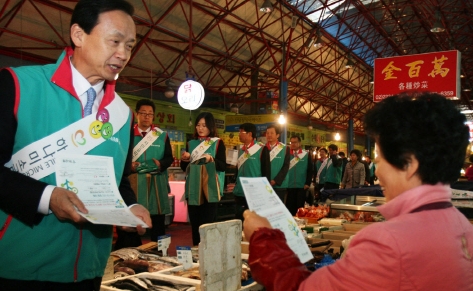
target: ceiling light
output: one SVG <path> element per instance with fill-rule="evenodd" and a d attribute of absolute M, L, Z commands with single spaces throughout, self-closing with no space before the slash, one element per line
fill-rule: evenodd
<path fill-rule="evenodd" d="M 308 39 L 306 43 L 306 47 L 309 48 L 311 48 L 315 41 L 315 39 L 313 38 L 309 39 Z"/>
<path fill-rule="evenodd" d="M 317 35 L 316 41 L 314 45 L 314 47 L 319 48 L 323 46 L 325 44 L 322 41 L 321 36 L 321 32 L 319 27 L 317 28 L 316 37 Z"/>
<path fill-rule="evenodd" d="M 466 92 L 470 92 L 471 90 L 471 88 L 464 88 L 463 91 Z"/>
<path fill-rule="evenodd" d="M 438 8 L 435 13 L 435 21 L 430 31 L 435 33 L 444 32 L 445 30 L 445 28 L 442 23 L 441 18 L 440 10 Z"/>
<path fill-rule="evenodd" d="M 173 98 L 175 96 L 175 92 L 173 87 L 174 85 L 174 83 L 170 80 L 166 80 L 166 86 L 167 86 L 164 92 L 165 97 L 168 98 Z"/>
<path fill-rule="evenodd" d="M 354 64 L 353 59 L 352 61 L 351 57 L 348 57 L 348 60 L 345 66 L 345 68 L 349 69 L 353 68 Z"/>
<path fill-rule="evenodd" d="M 286 119 L 284 115 L 285 114 L 280 114 L 279 118 L 278 120 L 279 124 L 284 124 L 286 123 Z"/>
<path fill-rule="evenodd" d="M 335 140 L 338 141 L 341 139 L 340 135 L 337 131 L 335 135 Z"/>
<path fill-rule="evenodd" d="M 237 104 L 235 103 L 233 103 L 230 108 L 230 112 L 235 113 L 239 113 L 239 108 Z"/>
<path fill-rule="evenodd" d="M 263 4 L 260 8 L 260 11 L 264 13 L 271 13 L 274 9 L 273 10 L 273 6 L 270 1 L 270 0 L 265 0 Z"/>
<path fill-rule="evenodd" d="M 473 112 L 473 110 L 463 110 L 459 113 L 466 114 L 472 114 Z"/>

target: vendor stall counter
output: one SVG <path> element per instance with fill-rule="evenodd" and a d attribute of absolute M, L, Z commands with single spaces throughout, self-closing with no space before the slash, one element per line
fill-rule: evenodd
<path fill-rule="evenodd" d="M 379 185 L 375 185 L 373 186 L 366 186 L 357 188 L 343 189 L 339 189 L 323 190 L 321 193 L 321 201 L 325 201 L 328 199 L 332 201 L 338 201 L 338 203 L 342 203 L 355 204 L 356 198 L 358 196 L 382 197 L 384 197 L 383 193 Z"/>

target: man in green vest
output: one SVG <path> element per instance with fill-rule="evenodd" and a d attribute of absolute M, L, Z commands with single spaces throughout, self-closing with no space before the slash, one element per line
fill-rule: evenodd
<path fill-rule="evenodd" d="M 312 182 L 313 170 L 311 156 L 306 150 L 302 150 L 301 144 L 301 140 L 299 136 L 292 136 L 290 139 L 290 161 L 288 174 L 288 186 L 286 200 L 286 206 L 292 215 L 296 214 L 298 208 L 303 207 L 306 200 L 307 188 L 308 190 Z"/>
<path fill-rule="evenodd" d="M 320 159 L 317 160 L 315 166 L 315 171 L 314 175 L 315 179 L 314 183 L 315 185 L 317 194 L 315 195 L 317 199 L 315 200 L 320 200 L 320 193 L 324 187 L 326 175 L 328 159 L 327 154 L 328 156 L 328 152 L 326 148 L 320 148 L 319 151 Z"/>
<path fill-rule="evenodd" d="M 168 180 L 168 174 L 167 170 L 174 161 L 169 136 L 153 123 L 155 112 L 155 103 L 149 99 L 142 99 L 137 102 L 135 110 L 136 114 L 137 122 L 134 127 L 134 151 L 132 167 L 132 172 L 136 172 L 136 188 L 138 202 L 146 207 L 150 213 L 153 226 L 149 229 L 150 241 L 157 241 L 158 236 L 165 235 L 165 215 L 171 213 L 168 195 L 170 191 Z M 136 151 L 137 147 L 141 149 L 141 153 Z"/>
<path fill-rule="evenodd" d="M 136 204 L 136 198 L 128 179 L 131 168 L 132 146 L 131 142 L 132 112 L 115 91 L 115 81 L 129 60 L 136 41 L 136 30 L 133 18 L 134 10 L 132 5 L 122 0 L 79 0 L 71 15 L 70 32 L 71 47 L 65 48 L 56 63 L 39 66 L 27 66 L 0 70 L 1 127 L 0 132 L 0 185 L 2 189 L 0 203 L 0 253 L 0 290 L 55 290 L 98 291 L 111 250 L 113 229 L 111 225 L 92 224 L 78 213 L 88 214 L 88 210 L 80 199 L 81 192 L 74 192 L 60 186 L 61 182 L 56 180 L 55 160 L 58 154 L 76 154 L 113 157 L 114 179 L 122 198 L 115 202 L 121 207 L 123 201 L 132 213 L 150 226 L 149 212 L 141 205 Z M 144 228 L 138 227 L 134 230 L 144 234 Z"/>
<path fill-rule="evenodd" d="M 280 199 L 284 203 L 285 199 L 287 184 L 287 174 L 289 167 L 289 158 L 290 160 L 289 148 L 284 144 L 278 141 L 281 131 L 280 127 L 276 124 L 272 124 L 267 127 L 266 134 L 266 138 L 267 142 L 265 146 L 268 148 L 270 157 L 271 171 L 271 178 L 270 183 L 273 188 Z"/>
<path fill-rule="evenodd" d="M 235 202 L 235 218 L 243 220 L 243 212 L 249 208 L 239 179 L 241 177 L 266 177 L 270 182 L 271 174 L 271 168 L 268 148 L 263 144 L 256 141 L 256 126 L 251 123 L 245 123 L 240 125 L 239 132 L 239 138 L 243 145 L 239 148 L 237 168 L 237 177 L 235 187 L 233 191 Z"/>
<path fill-rule="evenodd" d="M 338 146 L 334 144 L 330 144 L 328 148 L 329 153 L 330 157 L 327 164 L 326 178 L 324 186 L 324 190 L 335 189 L 339 189 L 341 181 L 342 175 L 342 165 L 343 161 L 338 155 Z"/>

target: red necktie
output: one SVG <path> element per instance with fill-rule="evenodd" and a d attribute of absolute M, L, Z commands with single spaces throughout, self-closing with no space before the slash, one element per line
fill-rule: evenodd
<path fill-rule="evenodd" d="M 147 133 L 148 132 L 141 132 L 142 136 L 145 137 Z"/>

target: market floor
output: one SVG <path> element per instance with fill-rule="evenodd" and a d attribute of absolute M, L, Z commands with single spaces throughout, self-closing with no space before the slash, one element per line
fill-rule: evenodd
<path fill-rule="evenodd" d="M 191 227 L 189 223 L 179 223 L 175 222 L 166 227 L 166 234 L 171 235 L 171 242 L 170 246 L 168 250 L 168 256 L 176 256 L 176 246 L 192 246 L 192 240 Z M 142 245 L 150 242 L 150 237 L 146 234 L 141 237 L 142 241 Z M 114 241 L 116 238 L 114 235 Z"/>

